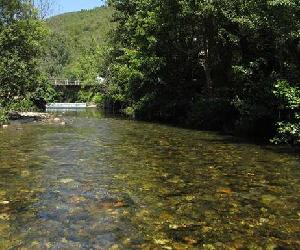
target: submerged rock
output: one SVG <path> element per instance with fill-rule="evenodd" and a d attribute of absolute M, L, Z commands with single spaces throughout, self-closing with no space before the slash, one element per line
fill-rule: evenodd
<path fill-rule="evenodd" d="M 82 202 L 86 201 L 86 198 L 82 196 L 73 196 L 70 198 L 70 202 L 73 203 L 78 204 Z"/>
<path fill-rule="evenodd" d="M 261 202 L 266 205 L 268 205 L 272 203 L 277 200 L 277 197 L 272 195 L 262 195 L 261 198 Z"/>
<path fill-rule="evenodd" d="M 182 239 L 189 245 L 194 245 L 198 243 L 198 240 L 190 236 L 187 236 Z"/>
<path fill-rule="evenodd" d="M 6 213 L 2 213 L 1 215 L 0 213 L 0 220 L 2 220 L 6 221 L 10 220 L 10 215 Z"/>
<path fill-rule="evenodd" d="M 170 240 L 166 239 L 154 239 L 154 243 L 160 245 L 164 245 L 170 243 Z"/>
<path fill-rule="evenodd" d="M 232 190 L 229 188 L 218 188 L 217 191 L 217 193 L 221 194 L 230 195 L 228 196 L 232 195 Z"/>
<path fill-rule="evenodd" d="M 24 171 L 21 171 L 21 176 L 24 177 L 28 177 L 30 175 L 30 171 L 26 170 L 22 170 Z"/>
<path fill-rule="evenodd" d="M 99 205 L 99 208 L 108 209 L 117 208 L 121 208 L 127 206 L 127 205 L 124 201 L 120 200 L 106 200 L 102 201 Z"/>
<path fill-rule="evenodd" d="M 7 200 L 3 201 L 0 201 L 0 205 L 6 205 L 10 203 L 10 201 L 5 201 Z"/>
<path fill-rule="evenodd" d="M 74 180 L 69 178 L 65 179 L 58 180 L 60 181 L 58 182 L 65 184 L 69 183 L 74 182 Z"/>

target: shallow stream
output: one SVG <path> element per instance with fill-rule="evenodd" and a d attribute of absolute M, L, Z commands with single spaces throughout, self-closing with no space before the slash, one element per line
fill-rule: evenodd
<path fill-rule="evenodd" d="M 0 249 L 168 249 L 300 249 L 300 155 L 282 152 L 278 148 L 247 143 L 229 136 L 221 136 L 216 133 L 196 131 L 155 124 L 139 122 L 104 116 L 96 112 L 66 113 L 63 118 L 67 125 L 38 123 L 12 125 L 7 129 L 0 130 Z"/>

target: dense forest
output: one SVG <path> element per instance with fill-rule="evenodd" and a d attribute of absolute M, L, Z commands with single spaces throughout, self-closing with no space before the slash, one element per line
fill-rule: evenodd
<path fill-rule="evenodd" d="M 110 4 L 116 11 L 114 17 L 117 27 L 112 38 L 113 49 L 108 60 L 108 73 L 110 88 L 110 96 L 123 109 L 141 119 L 163 121 L 201 129 L 215 129 L 239 134 L 271 138 L 274 143 L 287 142 L 295 144 L 300 143 L 300 88 L 300 0 L 294 0 L 233 0 L 206 1 L 184 0 L 167 1 L 163 0 L 147 0 L 143 1 L 133 0 L 111 0 Z"/>
<path fill-rule="evenodd" d="M 49 84 L 47 79 L 55 77 L 77 79 L 87 82 L 93 82 L 97 76 L 104 76 L 106 80 L 105 93 L 102 86 L 88 91 L 83 88 L 79 100 L 84 101 L 96 100 L 116 107 L 123 113 L 142 120 L 165 122 L 198 129 L 218 130 L 239 135 L 256 136 L 277 143 L 300 144 L 300 0 L 232 0 L 206 1 L 184 0 L 109 0 L 106 7 L 58 16 L 42 21 L 30 2 L 18 0 L 9 1 L 1 0 L 0 13 L 0 96 L 1 100 L 0 122 L 5 122 L 7 111 L 37 105 L 42 97 L 46 101 L 55 98 L 56 93 Z"/>

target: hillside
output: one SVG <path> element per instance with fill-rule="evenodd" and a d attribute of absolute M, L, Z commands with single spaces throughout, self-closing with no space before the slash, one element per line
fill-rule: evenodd
<path fill-rule="evenodd" d="M 88 54 L 95 54 L 95 49 L 102 46 L 106 43 L 108 34 L 112 27 L 111 19 L 113 11 L 108 7 L 99 7 L 91 10 L 83 10 L 76 12 L 67 13 L 52 17 L 47 20 L 47 24 L 49 25 L 51 31 L 53 32 L 48 43 L 49 48 L 47 55 L 46 63 L 51 69 L 49 74 L 52 76 L 63 76 L 72 74 L 79 59 L 80 60 Z"/>

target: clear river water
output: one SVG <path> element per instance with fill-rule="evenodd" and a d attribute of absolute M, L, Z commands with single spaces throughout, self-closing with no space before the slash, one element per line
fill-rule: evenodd
<path fill-rule="evenodd" d="M 97 112 L 82 112 L 62 115 L 67 125 L 43 123 L 13 124 L 9 128 L 0 130 L 0 249 L 165 249 L 169 250 L 174 249 L 300 249 L 300 157 L 296 154 L 287 153 L 275 147 L 247 143 L 233 137 L 220 135 L 216 133 L 190 130 L 149 123 L 139 122 L 104 116 Z"/>

